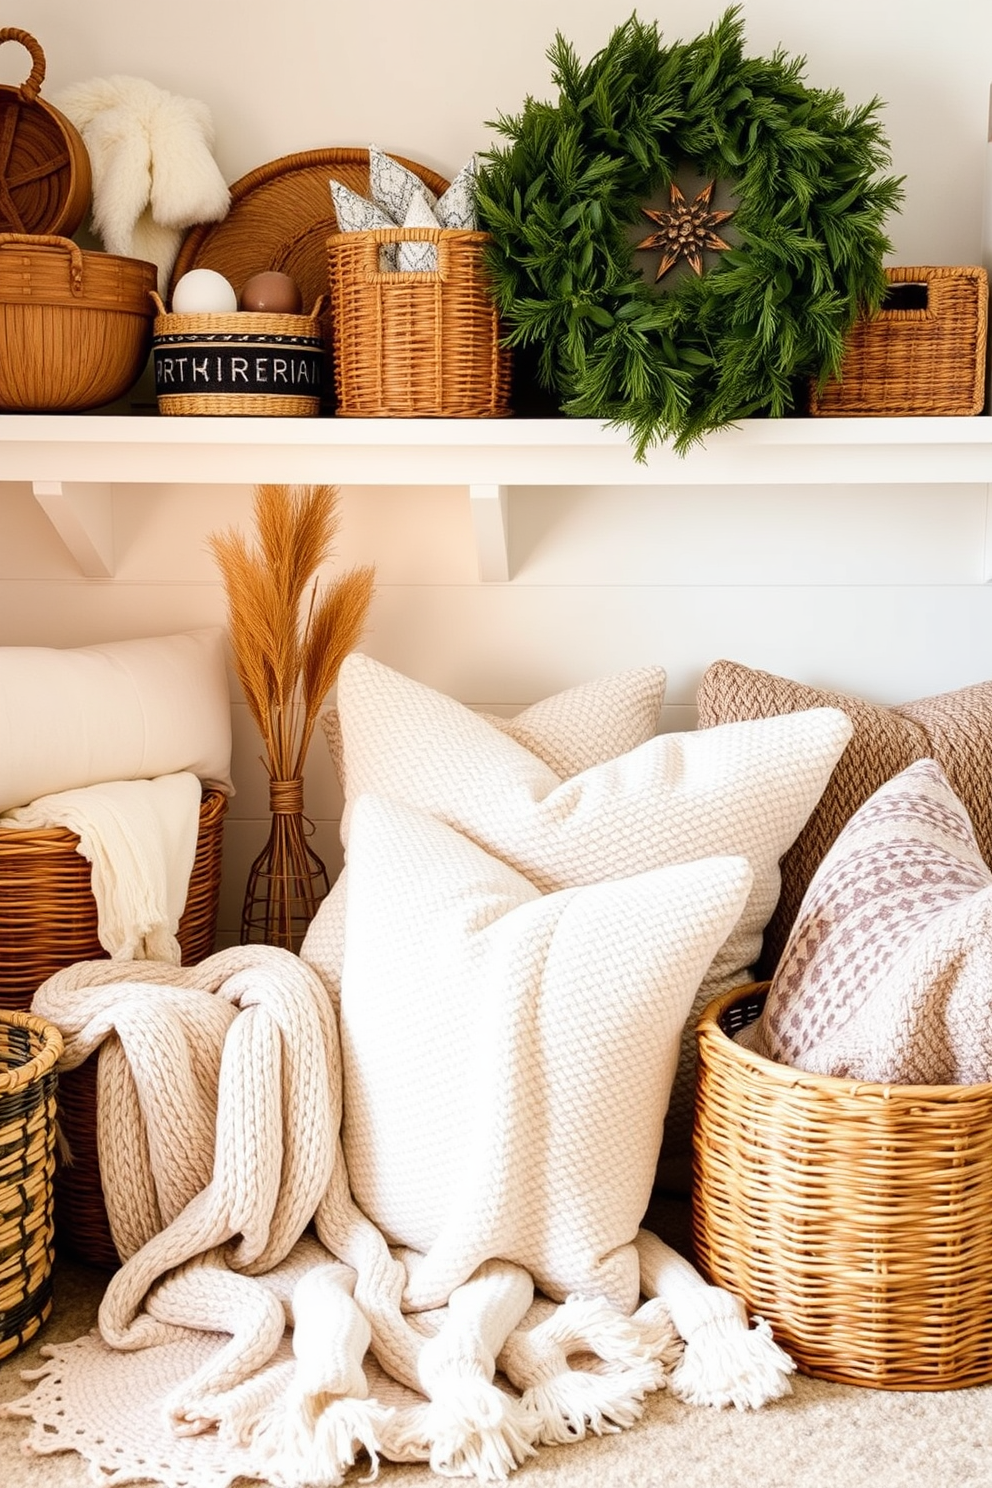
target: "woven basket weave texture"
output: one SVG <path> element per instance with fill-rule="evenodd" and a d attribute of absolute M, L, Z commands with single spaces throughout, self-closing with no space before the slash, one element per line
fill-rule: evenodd
<path fill-rule="evenodd" d="M 78 837 L 64 828 L 24 831 L 0 830 L 0 1008 L 27 1010 L 36 989 L 47 977 L 77 961 L 106 958 L 97 934 L 97 911 L 92 892 L 90 863 L 77 852 Z M 60 1075 L 58 1095 L 59 1123 L 73 1161 L 60 1166 L 55 1182 L 57 1242 L 86 1263 L 113 1268 L 120 1262 L 109 1229 L 101 1184 L 96 1139 L 96 1060 L 91 1058 L 78 1068 Z M 202 960 L 213 951 L 219 900 L 224 819 L 228 803 L 223 792 L 206 791 L 202 800 L 196 852 L 185 908 L 177 933 L 185 965 Z"/>
<path fill-rule="evenodd" d="M 0 28 L 0 43 L 17 42 L 27 49 L 31 60 L 30 74 L 18 87 L 0 86 L 0 139 L 3 143 L 0 179 L 0 230 L 29 234 L 73 234 L 81 224 L 90 205 L 92 190 L 91 164 L 85 143 L 73 124 L 62 113 L 39 97 L 47 66 L 43 50 L 33 35 L 17 27 Z"/>
<path fill-rule="evenodd" d="M 371 417 L 501 417 L 509 415 L 510 353 L 501 343 L 501 327 L 484 270 L 483 251 L 490 235 L 466 230 L 431 228 L 383 229 L 332 234 L 327 241 L 337 415 Z M 380 268 L 380 248 L 405 242 L 433 243 L 437 250 L 437 271 L 394 272 Z"/>
<path fill-rule="evenodd" d="M 815 416 L 969 416 L 981 413 L 985 402 L 988 278 L 985 269 L 977 267 L 898 267 L 885 270 L 893 300 L 914 285 L 925 304 L 917 308 L 883 308 L 875 317 L 857 322 L 846 343 L 840 378 L 819 389 L 811 387 L 810 412 Z"/>
<path fill-rule="evenodd" d="M 82 411 L 108 404 L 128 390 L 142 373 L 150 350 L 154 306 L 151 297 L 157 274 L 155 266 L 142 260 L 81 249 L 72 240 L 56 235 L 32 235 L 0 233 L 0 409 L 8 411 Z"/>
<path fill-rule="evenodd" d="M 54 1256 L 53 1187 L 55 1156 L 57 1062 L 64 1044 L 57 1028 L 30 1013 L 12 1011 L 0 1015 L 0 1357 L 5 1357 L 32 1338 L 50 1314 L 52 1306 L 51 1272 Z"/>
<path fill-rule="evenodd" d="M 842 1383 L 897 1390 L 938 1390 L 992 1381 L 992 1084 L 930 1087 L 878 1085 L 804 1073 L 749 1052 L 731 1036 L 761 1015 L 768 983 L 731 991 L 711 1003 L 700 1020 L 694 1151 L 693 1234 L 697 1262 L 708 1279 L 740 1295 L 750 1312 L 768 1319 L 777 1340 L 805 1374 Z"/>

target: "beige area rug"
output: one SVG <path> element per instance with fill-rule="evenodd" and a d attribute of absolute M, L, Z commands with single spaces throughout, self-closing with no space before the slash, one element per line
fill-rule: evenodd
<path fill-rule="evenodd" d="M 643 1420 L 625 1432 L 564 1447 L 541 1447 L 537 1457 L 510 1477 L 522 1488 L 780 1488 L 992 1488 L 992 1386 L 947 1392 L 887 1392 L 841 1386 L 796 1375 L 792 1396 L 749 1414 L 687 1406 L 662 1393 L 649 1397 Z M 29 1389 L 20 1372 L 39 1365 L 41 1344 L 72 1340 L 93 1327 L 106 1274 L 62 1260 L 55 1272 L 56 1292 L 54 1313 L 36 1339 L 0 1363 L 0 1401 L 17 1399 Z M 0 1418 L 0 1488 L 90 1488 L 105 1478 L 91 1477 L 87 1463 L 77 1454 L 24 1455 L 23 1446 L 30 1424 L 27 1420 Z M 425 1466 L 381 1464 L 377 1482 L 384 1488 L 434 1488 L 444 1482 Z M 686 1250 L 684 1215 L 674 1209 L 665 1215 L 665 1238 Z M 364 1474 L 356 1468 L 346 1482 L 357 1485 Z"/>

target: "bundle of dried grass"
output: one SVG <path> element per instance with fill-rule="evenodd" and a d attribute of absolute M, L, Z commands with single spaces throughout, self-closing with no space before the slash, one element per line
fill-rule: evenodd
<path fill-rule="evenodd" d="M 303 769 L 318 713 L 347 653 L 356 646 L 364 630 L 374 585 L 374 568 L 358 565 L 320 591 L 317 569 L 328 559 L 340 522 L 337 487 L 261 485 L 254 490 L 255 546 L 236 530 L 209 535 L 208 542 L 221 570 L 227 594 L 230 637 L 237 676 L 264 743 L 273 819 L 268 843 L 251 866 L 242 913 L 242 943 L 258 940 L 296 950 L 329 885 L 325 866 L 306 840 L 314 829 L 303 813 Z"/>

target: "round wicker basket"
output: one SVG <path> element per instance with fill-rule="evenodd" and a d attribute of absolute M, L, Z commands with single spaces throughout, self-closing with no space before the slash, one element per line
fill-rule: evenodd
<path fill-rule="evenodd" d="M 736 989 L 711 1003 L 697 1025 L 699 1051 L 694 1141 L 693 1234 L 697 1262 L 708 1279 L 740 1296 L 750 1312 L 768 1319 L 777 1340 L 805 1374 L 843 1383 L 897 1390 L 934 1390 L 983 1384 L 992 1379 L 992 1084 L 927 1087 L 871 1084 L 807 1073 L 764 1059 L 732 1037 L 761 1014 L 768 983 Z"/>
<path fill-rule="evenodd" d="M 58 1028 L 22 1010 L 0 1014 L 0 1130 L 4 1160 L 0 1169 L 0 1253 L 4 1259 L 0 1274 L 0 1359 L 13 1352 L 36 1333 L 52 1311 L 51 1271 L 54 1257 L 53 1190 L 52 1180 L 55 1164 L 56 1066 L 64 1045 Z"/>
<path fill-rule="evenodd" d="M 4 188 L 0 194 L 0 229 L 29 234 L 73 234 L 80 225 L 90 205 L 92 189 L 91 163 L 85 143 L 73 124 L 60 111 L 38 97 L 46 69 L 44 53 L 34 36 L 18 27 L 0 28 L 0 43 L 16 41 L 27 49 L 32 65 L 28 78 L 17 87 L 0 86 L 0 137 L 4 141 L 0 180 Z"/>
<path fill-rule="evenodd" d="M 110 403 L 133 386 L 146 364 L 151 341 L 154 306 L 150 297 L 158 274 L 152 263 L 97 251 L 83 251 L 72 240 L 58 235 L 0 233 L 0 411 L 81 411 Z"/>
<path fill-rule="evenodd" d="M 39 984 L 57 971 L 78 961 L 105 958 L 97 933 L 97 908 L 92 892 L 90 863 L 77 852 L 78 836 L 67 829 L 0 830 L 0 1008 L 26 1011 Z M 60 1165 L 54 1182 L 57 1243 L 86 1263 L 113 1269 L 120 1261 L 111 1236 L 102 1192 L 96 1137 L 96 1059 L 92 1058 L 60 1076 L 58 1091 L 59 1123 L 71 1160 Z M 185 965 L 200 961 L 213 951 L 219 900 L 224 819 L 229 801 L 221 791 L 209 790 L 203 796 L 194 864 L 178 936 Z"/>

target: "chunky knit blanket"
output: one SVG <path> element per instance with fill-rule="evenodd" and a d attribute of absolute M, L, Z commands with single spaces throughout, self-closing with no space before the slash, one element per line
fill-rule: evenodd
<path fill-rule="evenodd" d="M 792 1366 L 761 1323 L 750 1327 L 739 1300 L 704 1283 L 688 1263 L 646 1230 L 633 1237 L 640 1263 L 642 1299 L 629 1315 L 599 1296 L 572 1296 L 559 1305 L 536 1296 L 532 1276 L 493 1255 L 431 1311 L 413 1312 L 405 1300 L 420 1258 L 390 1245 L 352 1200 L 339 1137 L 343 1099 L 337 1022 L 320 978 L 303 960 L 271 947 L 226 949 L 194 967 L 117 960 L 78 963 L 43 984 L 32 1006 L 64 1031 L 66 1070 L 97 1054 L 99 1151 L 109 1220 L 123 1263 L 110 1279 L 99 1311 L 99 1335 L 53 1351 L 32 1393 L 7 1410 L 34 1419 L 30 1444 L 36 1451 L 82 1450 L 101 1483 L 155 1482 L 224 1488 L 242 1474 L 285 1488 L 338 1485 L 356 1464 L 374 1469 L 380 1459 L 428 1462 L 438 1474 L 501 1479 L 547 1442 L 565 1442 L 634 1424 L 648 1392 L 667 1387 L 690 1401 L 748 1408 L 788 1392 Z"/>

